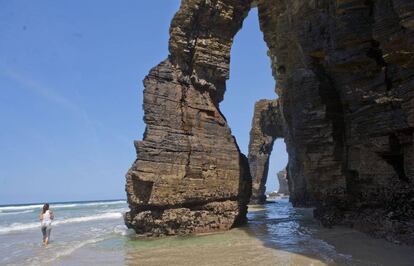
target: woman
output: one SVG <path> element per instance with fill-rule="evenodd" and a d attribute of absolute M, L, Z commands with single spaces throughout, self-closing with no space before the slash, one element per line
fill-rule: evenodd
<path fill-rule="evenodd" d="M 50 210 L 49 209 L 49 204 L 44 204 L 42 211 L 39 216 L 39 218 L 41 222 L 41 229 L 43 236 L 43 243 L 46 247 L 48 245 L 50 237 L 52 220 L 54 219 L 54 215 L 52 211 Z"/>

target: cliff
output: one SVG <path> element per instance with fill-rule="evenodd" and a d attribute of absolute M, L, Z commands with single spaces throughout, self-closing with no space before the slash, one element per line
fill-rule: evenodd
<path fill-rule="evenodd" d="M 414 5 L 412 0 L 384 0 L 358 1 L 336 0 L 258 0 L 259 20 L 272 64 L 273 75 L 277 83 L 277 113 L 255 112 L 249 149 L 249 162 L 254 182 L 253 200 L 261 201 L 268 158 L 276 132 L 275 117 L 283 121 L 283 135 L 289 156 L 288 166 L 290 198 L 294 206 L 315 206 L 315 216 L 326 226 L 338 224 L 347 225 L 392 241 L 414 244 L 414 148 L 413 143 L 414 121 Z M 250 0 L 184 0 L 171 25 L 170 52 L 168 59 L 153 69 L 144 81 L 144 103 L 146 130 L 143 141 L 136 142 L 138 158 L 128 173 L 126 189 L 131 210 L 126 216 L 126 224 L 138 232 L 152 235 L 201 232 L 229 228 L 245 220 L 246 207 L 251 191 L 249 185 L 249 167 L 245 158 L 240 152 L 219 106 L 225 92 L 225 82 L 228 77 L 230 48 L 234 37 L 251 6 Z"/>
<path fill-rule="evenodd" d="M 346 1 L 342 0 L 306 1 L 263 0 L 258 2 L 260 22 L 272 61 L 272 70 L 277 83 L 281 107 L 286 124 L 285 139 L 289 156 L 288 172 L 291 189 L 291 200 L 295 206 L 316 206 L 315 216 L 328 226 L 335 224 L 345 224 L 389 240 L 414 244 L 414 159 L 413 154 L 414 102 L 414 3 L 409 0 Z"/>

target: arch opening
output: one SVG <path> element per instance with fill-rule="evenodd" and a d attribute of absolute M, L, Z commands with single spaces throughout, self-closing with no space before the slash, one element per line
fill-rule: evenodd
<path fill-rule="evenodd" d="M 286 149 L 286 145 L 283 138 L 279 138 L 274 141 L 272 151 L 269 158 L 269 168 L 267 176 L 265 183 L 265 193 L 267 200 L 273 200 L 279 197 L 289 197 L 289 192 L 287 172 L 288 157 Z"/>
<path fill-rule="evenodd" d="M 243 23 L 243 27 L 236 35 L 231 49 L 230 78 L 227 82 L 227 88 L 224 100 L 220 105 L 220 109 L 226 117 L 242 153 L 248 154 L 253 186 L 251 203 L 266 203 L 266 195 L 279 193 L 279 186 L 278 173 L 286 169 L 288 157 L 283 139 L 283 121 L 279 107 L 278 97 L 275 91 L 275 79 L 272 75 L 271 61 L 267 54 L 268 48 L 263 38 L 263 34 L 260 28 L 257 8 L 252 8 Z M 251 118 L 246 121 L 246 116 Z"/>

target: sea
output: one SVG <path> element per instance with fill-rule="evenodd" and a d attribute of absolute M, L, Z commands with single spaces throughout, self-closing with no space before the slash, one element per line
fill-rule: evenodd
<path fill-rule="evenodd" d="M 414 265 L 414 247 L 393 244 L 380 239 L 374 239 L 364 234 L 349 228 L 337 228 L 329 229 L 321 227 L 317 220 L 312 218 L 312 209 L 302 208 L 293 208 L 287 198 L 279 198 L 270 203 L 262 206 L 249 206 L 248 221 L 246 226 L 227 231 L 200 235 L 153 238 L 145 238 L 138 236 L 124 225 L 123 215 L 128 209 L 127 203 L 123 200 L 53 203 L 49 205 L 55 214 L 50 244 L 45 248 L 42 244 L 42 237 L 38 218 L 42 205 L 38 204 L 0 206 L 0 265 L 158 265 L 342 265 Z"/>

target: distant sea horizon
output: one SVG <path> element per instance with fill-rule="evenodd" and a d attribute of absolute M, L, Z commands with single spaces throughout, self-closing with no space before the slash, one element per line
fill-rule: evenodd
<path fill-rule="evenodd" d="M 50 205 L 59 204 L 72 203 L 76 204 L 77 203 L 84 203 L 103 202 L 122 201 L 127 201 L 127 199 L 125 198 L 116 198 L 114 199 L 106 199 L 86 200 L 80 200 L 62 201 L 38 202 L 18 203 L 5 203 L 7 204 L 2 203 L 0 204 L 0 208 L 3 207 L 7 207 L 14 206 L 18 207 L 19 206 L 38 205 L 46 204 L 47 203 Z"/>

